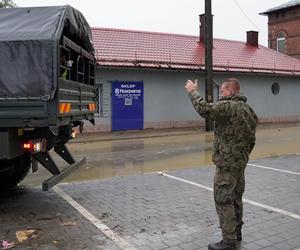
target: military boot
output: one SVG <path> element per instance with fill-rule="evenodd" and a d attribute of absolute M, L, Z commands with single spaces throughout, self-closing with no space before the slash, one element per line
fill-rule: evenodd
<path fill-rule="evenodd" d="M 236 250 L 236 241 L 234 240 L 227 240 L 225 241 L 223 240 L 217 243 L 212 243 L 208 245 L 208 250 Z"/>
<path fill-rule="evenodd" d="M 237 241 L 242 241 L 242 234 L 241 230 L 244 223 L 242 222 L 236 226 L 236 233 Z"/>

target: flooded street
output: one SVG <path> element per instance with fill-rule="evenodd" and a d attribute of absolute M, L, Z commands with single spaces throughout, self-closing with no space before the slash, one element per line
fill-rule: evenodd
<path fill-rule="evenodd" d="M 211 159 L 213 135 L 212 133 L 194 133 L 188 134 L 145 138 L 119 139 L 101 141 L 101 135 L 87 135 L 92 141 L 76 139 L 78 142 L 69 143 L 68 147 L 76 159 L 87 157 L 87 163 L 68 177 L 64 182 L 75 182 L 96 179 L 101 179 L 116 176 L 132 175 L 160 171 L 190 168 L 212 165 Z M 300 153 L 300 126 L 296 126 L 290 127 L 286 126 L 281 128 L 259 128 L 257 132 L 257 143 L 250 157 L 252 159 L 257 159 L 267 157 L 273 157 L 290 154 L 296 154 Z M 51 176 L 43 167 L 40 167 L 38 172 L 28 175 L 22 183 L 22 185 L 29 186 L 34 186 L 41 185 L 42 181 Z M 57 163 L 62 164 L 64 163 L 55 157 Z"/>
<path fill-rule="evenodd" d="M 217 242 L 221 234 L 213 200 L 212 187 L 214 169 L 211 161 L 213 134 L 192 130 L 184 130 L 123 132 L 99 134 L 83 134 L 69 144 L 69 148 L 76 158 L 86 157 L 87 163 L 64 180 L 67 185 L 58 185 L 48 192 L 42 192 L 40 184 L 51 175 L 42 167 L 35 173 L 29 174 L 22 184 L 24 188 L 15 189 L 13 195 L 3 195 L 0 204 L 0 223 L 3 229 L 0 233 L 1 238 L 13 241 L 16 237 L 16 231 L 28 228 L 36 230 L 37 236 L 21 243 L 20 249 L 75 249 L 114 249 L 197 249 L 206 250 L 208 242 Z M 257 143 L 251 156 L 252 161 L 246 170 L 247 184 L 244 202 L 245 211 L 244 216 L 243 241 L 239 243 L 241 250 L 256 249 L 285 249 L 292 250 L 299 249 L 300 243 L 299 171 L 300 151 L 300 126 L 287 126 L 279 128 L 259 128 L 257 132 Z M 54 157 L 59 166 L 64 166 L 63 162 Z M 121 239 L 127 246 L 120 245 L 116 238 Z M 157 171 L 169 171 L 158 175 Z"/>

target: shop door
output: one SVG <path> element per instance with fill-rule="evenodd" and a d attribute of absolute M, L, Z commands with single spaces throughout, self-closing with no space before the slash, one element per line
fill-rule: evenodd
<path fill-rule="evenodd" d="M 143 91 L 144 93 L 143 85 L 143 81 L 113 81 L 112 84 L 112 131 L 130 130 L 134 130 L 143 129 L 144 121 L 144 110 Z"/>

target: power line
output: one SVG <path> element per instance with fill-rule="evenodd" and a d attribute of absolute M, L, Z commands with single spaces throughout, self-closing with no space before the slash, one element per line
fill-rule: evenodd
<path fill-rule="evenodd" d="M 238 0 L 233 0 L 237 6 L 244 15 L 253 26 L 261 32 L 265 34 L 267 33 L 265 32 L 259 28 L 256 24 L 257 23 L 254 23 L 244 10 L 243 10 L 237 1 Z"/>

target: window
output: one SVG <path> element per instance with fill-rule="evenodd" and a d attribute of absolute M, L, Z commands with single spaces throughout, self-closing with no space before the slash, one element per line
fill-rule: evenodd
<path fill-rule="evenodd" d="M 285 35 L 283 33 L 279 33 L 276 40 L 277 40 L 277 51 L 283 53 L 285 53 L 285 40 L 286 42 Z"/>
<path fill-rule="evenodd" d="M 277 95 L 279 93 L 280 89 L 280 85 L 279 84 L 275 82 L 275 83 L 272 84 L 271 89 L 272 93 L 275 95 Z"/>

